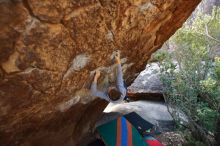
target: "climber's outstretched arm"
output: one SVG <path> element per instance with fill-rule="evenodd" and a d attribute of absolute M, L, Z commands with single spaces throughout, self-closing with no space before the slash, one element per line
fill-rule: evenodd
<path fill-rule="evenodd" d="M 115 57 L 115 61 L 117 65 L 117 77 L 116 82 L 118 90 L 121 92 L 123 98 L 124 96 L 125 98 L 126 92 L 126 90 L 124 86 L 123 76 L 121 64 L 120 55 L 118 51 Z"/>
<path fill-rule="evenodd" d="M 93 82 L 92 83 L 91 88 L 91 92 L 92 96 L 94 96 L 99 97 L 103 99 L 108 100 L 108 99 L 107 95 L 103 92 L 97 90 L 97 81 L 100 76 L 100 71 L 96 71 Z"/>

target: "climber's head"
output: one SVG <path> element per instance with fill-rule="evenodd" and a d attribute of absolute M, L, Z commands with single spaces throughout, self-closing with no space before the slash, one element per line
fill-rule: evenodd
<path fill-rule="evenodd" d="M 112 86 L 108 88 L 108 92 L 109 98 L 113 101 L 114 101 L 118 100 L 121 96 L 121 92 L 115 87 L 112 87 Z"/>

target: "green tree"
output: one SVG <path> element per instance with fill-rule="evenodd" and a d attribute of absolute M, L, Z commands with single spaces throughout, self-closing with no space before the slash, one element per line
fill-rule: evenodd
<path fill-rule="evenodd" d="M 196 138 L 203 141 L 207 145 L 212 145 L 208 133 L 215 133 L 217 138 L 219 134 L 217 124 L 220 120 L 220 59 L 214 55 L 216 48 L 220 47 L 220 8 L 214 8 L 212 15 L 207 15 L 200 12 L 197 12 L 196 16 L 191 24 L 186 24 L 170 39 L 170 43 L 175 47 L 174 51 L 169 54 L 164 53 L 157 53 L 156 58 L 160 61 L 161 79 L 164 86 L 164 95 L 166 101 L 170 107 L 177 107 L 187 115 L 189 122 L 189 127 L 192 131 L 195 137 Z M 171 113 L 178 122 L 177 111 L 173 110 Z"/>

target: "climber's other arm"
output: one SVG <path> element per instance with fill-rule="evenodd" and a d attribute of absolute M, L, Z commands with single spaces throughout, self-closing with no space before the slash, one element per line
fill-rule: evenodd
<path fill-rule="evenodd" d="M 120 54 L 118 51 L 115 57 L 115 62 L 117 65 L 117 81 L 116 82 L 118 90 L 121 92 L 123 98 L 124 96 L 125 98 L 126 92 L 126 90 L 124 86 L 123 76 L 121 64 Z"/>
<path fill-rule="evenodd" d="M 97 81 L 100 76 L 100 71 L 97 70 L 95 73 L 95 75 L 93 81 L 91 85 L 91 90 L 90 88 L 92 96 L 100 97 L 101 98 L 107 100 L 108 99 L 105 94 L 106 93 L 97 90 Z"/>

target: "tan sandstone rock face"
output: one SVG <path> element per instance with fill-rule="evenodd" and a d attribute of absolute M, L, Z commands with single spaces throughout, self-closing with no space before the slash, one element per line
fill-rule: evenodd
<path fill-rule="evenodd" d="M 36 0 L 0 0 L 0 114 L 0 145 L 5 146 L 33 146 L 73 146 L 78 144 L 88 132 L 93 130 L 95 121 L 99 117 L 107 103 L 102 100 L 89 96 L 88 88 L 92 78 L 92 73 L 99 68 L 102 72 L 102 78 L 99 82 L 102 86 L 109 77 L 114 80 L 112 57 L 116 50 L 121 50 L 123 68 L 125 81 L 130 84 L 141 70 L 143 70 L 151 54 L 159 48 L 183 23 L 192 12 L 201 0 L 46 0 L 42 1 Z"/>

